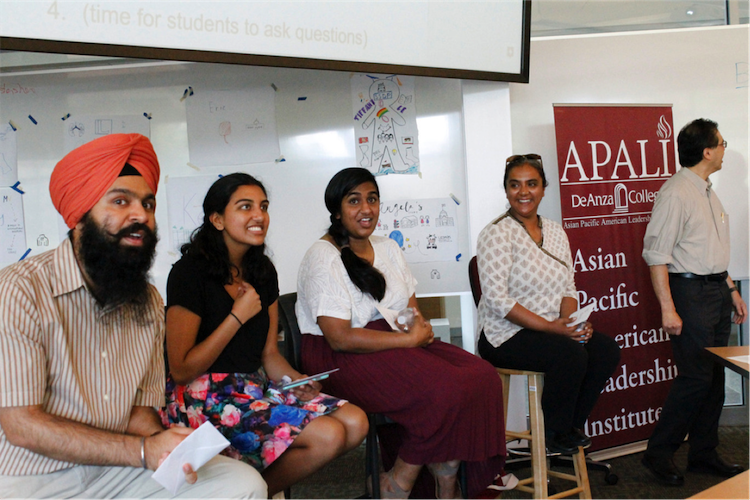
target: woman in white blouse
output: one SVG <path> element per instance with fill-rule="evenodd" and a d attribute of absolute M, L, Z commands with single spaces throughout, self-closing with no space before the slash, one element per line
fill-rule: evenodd
<path fill-rule="evenodd" d="M 586 322 L 579 327 L 570 326 L 570 316 L 578 307 L 571 252 L 567 236 L 559 223 L 538 215 L 537 209 L 544 195 L 547 184 L 540 155 L 512 155 L 506 162 L 504 185 L 510 207 L 507 212 L 485 227 L 478 237 L 477 258 L 482 296 L 478 306 L 479 338 L 478 353 L 495 366 L 545 372 L 545 385 L 542 400 L 545 422 L 547 449 L 553 452 L 574 453 L 579 446 L 588 447 L 592 442 L 581 430 L 606 382 L 618 365 L 620 356 L 619 348 L 611 337 L 594 331 L 590 323 Z"/>
<path fill-rule="evenodd" d="M 460 492 L 455 481 L 460 460 L 467 461 L 468 496 L 473 497 L 490 485 L 502 468 L 505 451 L 501 384 L 491 364 L 452 345 L 434 339 L 430 324 L 419 314 L 415 293 L 416 281 L 411 274 L 399 245 L 391 239 L 372 235 L 377 225 L 380 206 L 379 190 L 373 175 L 364 168 L 347 168 L 336 174 L 326 188 L 325 199 L 332 220 L 328 232 L 309 249 L 300 266 L 296 312 L 302 333 L 302 364 L 308 374 L 338 368 L 324 383 L 325 391 L 353 402 L 366 411 L 385 414 L 399 425 L 397 439 L 389 451 L 397 457 L 392 468 L 379 479 L 383 498 L 407 498 L 425 464 L 435 478 L 438 498 L 457 498 Z M 414 326 L 407 332 L 393 331 L 378 312 L 378 307 L 399 311 L 409 305 L 417 311 Z M 416 489 L 413 494 L 425 499 L 428 493 Z"/>

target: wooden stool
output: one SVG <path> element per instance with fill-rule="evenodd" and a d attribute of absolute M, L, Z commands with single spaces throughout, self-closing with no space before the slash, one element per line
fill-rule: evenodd
<path fill-rule="evenodd" d="M 506 428 L 506 442 L 517 440 L 527 440 L 530 446 L 533 476 L 520 480 L 516 489 L 533 494 L 533 498 L 565 498 L 578 494 L 579 498 L 586 499 L 592 499 L 591 493 L 583 448 L 579 447 L 578 452 L 574 456 L 574 475 L 549 470 L 545 442 L 545 431 L 541 400 L 542 396 L 544 373 L 540 372 L 500 368 L 496 368 L 503 384 L 504 417 Z M 511 375 L 518 375 L 526 377 L 528 386 L 529 429 L 525 431 L 507 431 L 508 413 L 508 406 Z M 575 482 L 577 486 L 548 497 L 548 480 L 550 476 Z"/>

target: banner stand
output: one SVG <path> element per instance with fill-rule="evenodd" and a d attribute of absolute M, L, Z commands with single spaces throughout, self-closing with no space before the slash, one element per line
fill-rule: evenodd
<path fill-rule="evenodd" d="M 570 241 L 580 308 L 592 304 L 596 307 L 590 318 L 595 330 L 613 337 L 621 349 L 621 363 L 606 385 L 583 430 L 592 440 L 591 457 L 611 457 L 643 450 L 659 418 L 662 405 L 677 372 L 668 335 L 661 329 L 661 312 L 652 287 L 648 266 L 642 258 L 643 239 L 655 199 L 663 183 L 676 172 L 674 131 L 671 105 L 554 104 L 554 110 L 562 224 Z M 596 450 L 606 450 L 606 454 L 597 454 Z"/>

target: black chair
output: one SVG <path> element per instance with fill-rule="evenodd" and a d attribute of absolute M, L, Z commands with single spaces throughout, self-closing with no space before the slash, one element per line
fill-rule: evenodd
<path fill-rule="evenodd" d="M 476 307 L 478 306 L 482 295 L 481 285 L 479 279 L 478 265 L 476 255 L 470 259 L 468 271 L 471 290 Z M 612 485 L 616 484 L 618 480 L 618 476 L 612 472 L 612 468 L 610 464 L 605 462 L 595 461 L 587 457 L 586 462 L 587 468 L 605 471 L 605 483 Z M 566 466 L 573 467 L 573 461 L 572 457 L 555 455 L 549 457 L 553 462 Z M 523 453 L 516 453 L 524 458 L 509 460 L 507 464 L 512 466 L 524 464 L 531 461 L 531 457 Z"/>
<path fill-rule="evenodd" d="M 292 367 L 296 370 L 301 370 L 301 333 L 296 318 L 295 307 L 297 296 L 296 292 L 282 295 L 278 298 L 279 310 L 279 321 L 281 329 L 284 331 L 284 350 L 285 357 Z"/>

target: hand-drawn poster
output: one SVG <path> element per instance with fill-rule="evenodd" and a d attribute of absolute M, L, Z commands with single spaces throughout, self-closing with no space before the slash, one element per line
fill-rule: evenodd
<path fill-rule="evenodd" d="M 146 117 L 137 115 L 71 115 L 62 122 L 64 127 L 64 144 L 66 153 L 90 141 L 103 136 L 115 133 L 138 133 L 150 138 L 150 122 Z"/>
<path fill-rule="evenodd" d="M 17 150 L 16 133 L 10 125 L 0 126 L 0 186 L 4 187 L 8 186 L 12 186 L 18 181 L 17 162 Z"/>
<path fill-rule="evenodd" d="M 168 221 L 170 244 L 170 250 L 179 253 L 180 247 L 189 241 L 191 233 L 203 223 L 203 210 L 202 205 L 206 194 L 211 185 L 219 178 L 216 174 L 207 176 L 177 177 L 170 177 L 166 180 Z"/>
<path fill-rule="evenodd" d="M 26 243 L 24 219 L 22 195 L 21 193 L 13 189 L 5 187 L 0 187 L 0 267 L 4 267 L 20 260 L 24 255 L 27 249 Z"/>
<path fill-rule="evenodd" d="M 388 237 L 396 241 L 405 253 L 407 262 L 414 263 L 440 261 L 455 261 L 458 252 L 458 233 L 456 203 L 450 198 L 439 198 L 437 199 L 418 199 L 387 201 L 381 200 L 380 216 L 374 234 Z"/>
<path fill-rule="evenodd" d="M 420 170 L 415 95 L 415 78 L 411 76 L 393 75 L 388 76 L 365 74 L 355 74 L 351 78 L 356 157 L 357 165 L 370 170 L 374 175 L 399 174 L 418 174 Z"/>
<path fill-rule="evenodd" d="M 272 162 L 280 157 L 280 151 L 275 116 L 275 92 L 271 86 L 248 90 L 238 91 L 206 91 L 196 90 L 187 100 L 187 121 L 190 162 L 200 167 Z"/>

